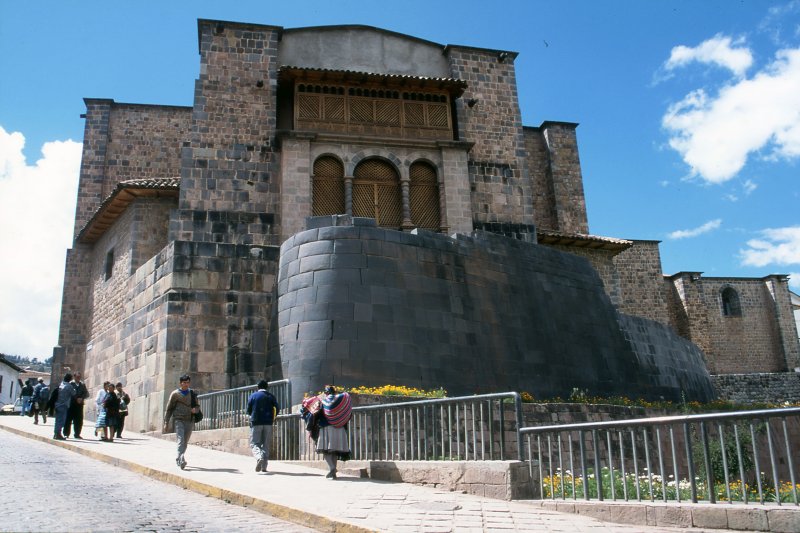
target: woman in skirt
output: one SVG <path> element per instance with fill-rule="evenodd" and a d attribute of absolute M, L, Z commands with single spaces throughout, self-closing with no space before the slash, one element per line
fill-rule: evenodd
<path fill-rule="evenodd" d="M 345 392 L 338 394 L 333 386 L 327 385 L 324 390 L 322 400 L 323 408 L 319 414 L 319 435 L 317 440 L 316 451 L 322 454 L 329 468 L 326 478 L 331 479 L 336 479 L 338 459 L 345 461 L 350 459 L 350 450 L 346 425 L 351 416 L 351 409 L 349 393 Z"/>
<path fill-rule="evenodd" d="M 103 383 L 103 387 L 98 392 L 95 400 L 97 411 L 97 415 L 95 427 L 95 437 L 102 433 L 101 440 L 106 440 L 105 433 L 107 426 L 107 420 L 106 411 L 104 407 L 105 398 L 108 393 L 107 391 L 109 382 L 107 381 Z"/>

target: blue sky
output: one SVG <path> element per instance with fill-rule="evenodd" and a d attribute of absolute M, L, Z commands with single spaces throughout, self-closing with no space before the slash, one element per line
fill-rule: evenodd
<path fill-rule="evenodd" d="M 293 27 L 344 24 L 371 25 L 437 42 L 517 51 L 516 71 L 524 125 L 537 126 L 547 120 L 576 122 L 591 232 L 598 235 L 661 241 L 663 272 L 702 271 L 707 276 L 761 276 L 772 273 L 793 274 L 793 290 L 800 290 L 800 180 L 800 1 L 599 1 L 421 2 L 308 1 L 303 3 L 253 1 L 85 2 L 0 0 L 0 258 L 0 352 L 47 358 L 56 342 L 65 252 L 71 241 L 85 97 L 149 104 L 192 105 L 193 84 L 198 74 L 197 18 L 208 18 Z"/>

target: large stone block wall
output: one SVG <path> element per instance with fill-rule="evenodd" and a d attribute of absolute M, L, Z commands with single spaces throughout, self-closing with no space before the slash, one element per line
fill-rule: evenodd
<path fill-rule="evenodd" d="M 754 403 L 767 403 L 800 402 L 800 373 L 792 371 L 793 372 L 737 374 L 718 374 L 711 377 L 720 398 L 734 402 L 747 404 Z"/>
<path fill-rule="evenodd" d="M 546 396 L 566 396 L 576 387 L 596 391 L 598 395 L 630 394 L 678 399 L 683 389 L 692 397 L 710 398 L 710 385 L 693 387 L 689 383 L 677 389 L 663 373 L 670 365 L 648 354 L 635 355 L 598 276 L 586 260 L 545 247 L 483 233 L 452 238 L 425 232 L 410 234 L 377 228 L 371 219 L 355 219 L 355 226 L 330 226 L 333 217 L 311 219 L 316 227 L 293 236 L 282 245 L 278 289 L 278 330 L 282 376 L 292 380 L 294 393 L 318 388 L 324 381 L 356 386 L 397 383 L 426 388 L 444 386 L 454 395 L 516 389 Z M 684 369 L 703 376 L 702 362 L 683 360 Z"/>
<path fill-rule="evenodd" d="M 132 274 L 126 282 L 120 309 L 109 310 L 119 319 L 92 337 L 86 363 L 87 382 L 94 392 L 104 380 L 121 380 L 132 397 L 131 414 L 127 422 L 132 429 L 152 431 L 160 427 L 165 398 L 177 385 L 179 376 L 185 372 L 191 374 L 193 387 L 202 392 L 230 388 L 252 383 L 263 376 L 266 368 L 266 347 L 277 263 L 277 248 L 225 244 L 180 242 L 171 242 Z"/>
<path fill-rule="evenodd" d="M 664 286 L 659 246 L 659 241 L 651 241 L 635 240 L 630 248 L 622 251 L 613 257 L 613 262 L 619 277 L 620 294 L 619 307 L 621 312 L 651 319 L 664 324 L 670 324 L 670 316 L 667 303 L 666 290 Z"/>
<path fill-rule="evenodd" d="M 588 260 L 601 278 L 606 293 L 613 304 L 619 308 L 622 303 L 622 298 L 620 286 L 620 273 L 614 262 L 614 255 L 618 252 L 602 248 L 592 248 L 552 244 L 546 244 L 548 247 L 582 257 Z"/>
<path fill-rule="evenodd" d="M 275 178 L 275 147 L 278 27 L 202 21 L 199 25 L 200 59 L 200 75 L 195 85 L 190 144 L 183 149 L 179 211 L 170 229 L 171 238 L 179 240 L 226 242 L 237 244 L 277 244 L 279 233 L 279 184 Z"/>

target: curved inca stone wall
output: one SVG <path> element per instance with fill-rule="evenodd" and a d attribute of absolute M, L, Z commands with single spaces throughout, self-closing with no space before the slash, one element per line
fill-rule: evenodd
<path fill-rule="evenodd" d="M 516 390 L 529 392 L 539 397 L 568 396 L 576 386 L 592 395 L 625 395 L 633 397 L 679 399 L 682 391 L 689 398 L 703 400 L 714 394 L 700 352 L 666 328 L 657 329 L 651 321 L 620 317 L 603 290 L 601 279 L 585 259 L 545 247 L 486 233 L 451 237 L 426 232 L 404 233 L 375 227 L 373 220 L 344 217 L 318 217 L 309 220 L 310 229 L 296 234 L 282 244 L 278 285 L 278 340 L 283 377 L 292 379 L 294 395 L 301 397 L 306 390 L 319 390 L 324 383 L 373 386 L 391 383 L 426 388 L 444 387 L 452 395 Z"/>

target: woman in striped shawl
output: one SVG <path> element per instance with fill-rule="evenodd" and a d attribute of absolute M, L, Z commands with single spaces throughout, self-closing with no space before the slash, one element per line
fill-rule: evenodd
<path fill-rule="evenodd" d="M 331 479 L 336 479 L 338 459 L 345 461 L 350 459 L 350 449 L 346 427 L 351 415 L 351 406 L 349 393 L 345 392 L 337 394 L 335 388 L 331 385 L 326 385 L 322 398 L 323 408 L 320 413 L 319 420 L 319 436 L 317 442 L 316 451 L 322 454 L 329 468 L 326 478 Z"/>

